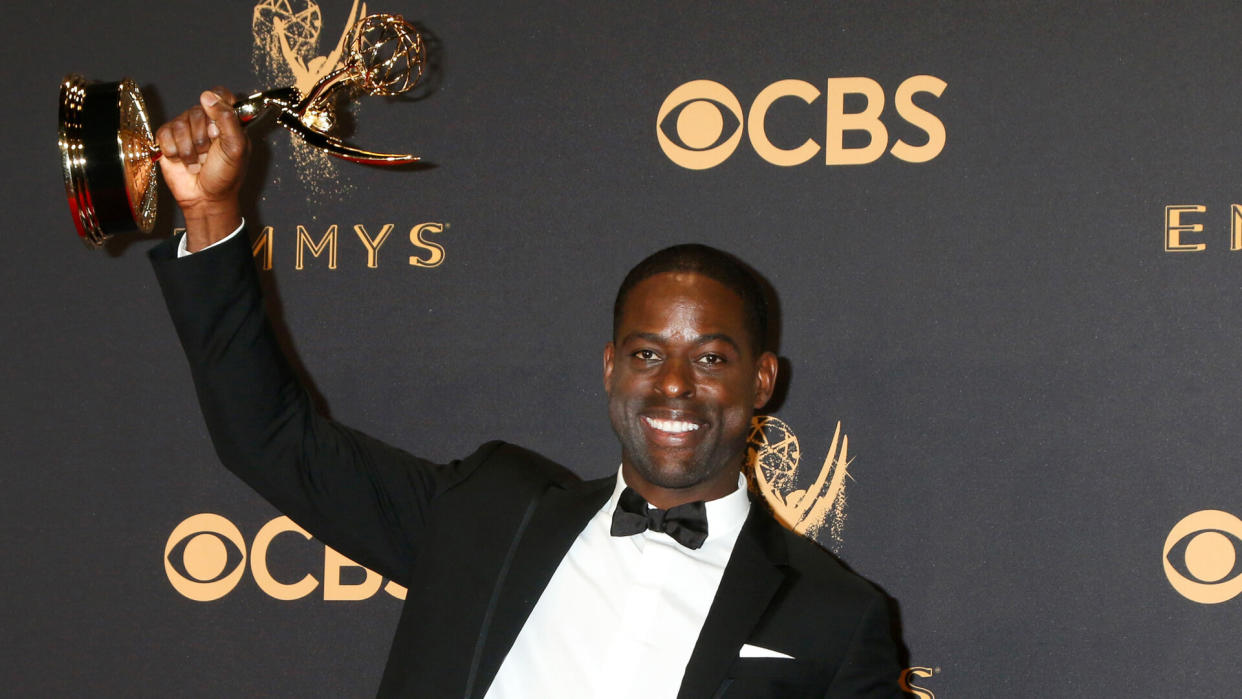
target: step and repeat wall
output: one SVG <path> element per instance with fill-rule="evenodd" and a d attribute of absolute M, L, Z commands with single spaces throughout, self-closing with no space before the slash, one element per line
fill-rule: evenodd
<path fill-rule="evenodd" d="M 626 270 L 649 252 L 677 242 L 700 241 L 737 253 L 769 280 L 778 300 L 782 386 L 753 431 L 754 483 L 780 517 L 888 593 L 900 615 L 905 690 L 917 697 L 1229 697 L 1240 684 L 1242 391 L 1238 390 L 1242 261 L 1242 54 L 1235 50 L 1242 7 L 1231 3 L 712 2 L 526 3 L 291 0 L 58 2 L 6 6 L 5 204 L 3 486 L 4 691 L 15 696 L 368 696 L 375 692 L 405 591 L 308 537 L 218 465 L 144 251 L 180 224 L 166 193 L 154 234 L 117 239 L 95 252 L 78 241 L 65 201 L 54 127 L 61 76 L 137 80 L 156 124 L 192 105 L 203 88 L 309 87 L 331 71 L 352 17 L 398 12 L 422 28 L 429 54 L 423 83 L 399 98 L 354 97 L 336 115 L 348 144 L 422 156 L 420 167 L 369 168 L 323 156 L 269 121 L 254 124 L 252 170 L 244 195 L 250 232 L 280 330 L 323 408 L 337 419 L 428 458 L 447 461 L 497 437 L 533 448 L 589 478 L 614 472 L 620 455 L 607 419 L 600 367 L 615 290 Z"/>

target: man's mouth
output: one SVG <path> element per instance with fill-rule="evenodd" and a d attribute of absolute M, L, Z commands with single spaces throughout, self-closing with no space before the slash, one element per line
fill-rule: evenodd
<path fill-rule="evenodd" d="M 672 435 L 683 435 L 698 430 L 701 425 L 697 423 L 682 420 L 668 419 L 663 419 L 644 416 L 642 419 L 647 425 L 660 432 Z"/>

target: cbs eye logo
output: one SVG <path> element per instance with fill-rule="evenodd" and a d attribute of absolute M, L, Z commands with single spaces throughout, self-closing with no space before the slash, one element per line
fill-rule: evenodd
<path fill-rule="evenodd" d="M 222 597 L 236 587 L 245 570 L 246 544 L 239 529 L 231 522 L 223 517 L 212 513 L 204 513 L 188 517 L 171 532 L 166 544 L 164 556 L 165 571 L 171 584 L 182 595 L 198 601 L 211 601 Z M 180 559 L 182 570 L 178 570 L 172 561 Z"/>
<path fill-rule="evenodd" d="M 913 163 L 930 161 L 943 150 L 947 135 L 941 120 L 915 103 L 915 95 L 926 93 L 938 98 L 948 84 L 931 75 L 917 75 L 904 80 L 894 92 L 894 108 L 900 118 L 926 135 L 922 144 L 912 144 L 898 138 L 889 150 L 889 130 L 881 119 L 885 103 L 885 91 L 877 81 L 864 77 L 828 78 L 825 91 L 808 82 L 794 79 L 779 80 L 759 91 L 746 114 L 737 97 L 726 86 L 711 80 L 693 80 L 674 89 L 661 104 L 656 119 L 657 140 L 664 154 L 676 164 L 688 169 L 701 170 L 718 166 L 732 155 L 745 135 L 756 153 L 767 162 L 780 166 L 802 165 L 822 150 L 826 165 L 866 164 L 875 161 L 887 151 L 900 160 Z M 809 106 L 823 96 L 826 116 L 823 144 L 810 137 L 794 148 L 776 146 L 767 134 L 767 113 L 780 100 L 794 98 Z M 846 133 L 865 136 L 866 145 L 846 145 Z M 862 103 L 862 110 L 846 111 L 847 95 L 853 104 Z"/>
<path fill-rule="evenodd" d="M 1188 599 L 1203 604 L 1213 604 L 1227 601 L 1242 593 L 1242 565 L 1238 558 L 1239 544 L 1242 544 L 1242 520 L 1231 514 L 1217 510 L 1203 510 L 1187 516 L 1177 523 L 1168 534 L 1163 549 L 1163 568 L 1169 582 L 1175 590 Z"/>
<path fill-rule="evenodd" d="M 696 80 L 681 85 L 670 93 L 662 105 L 657 116 L 657 139 L 664 153 L 677 164 L 689 169 L 707 169 L 720 164 L 732 154 L 741 141 L 743 114 L 740 102 L 724 85 L 710 80 Z M 731 135 L 724 137 L 727 114 L 731 119 Z M 675 143 L 665 131 L 670 126 L 681 143 Z"/>

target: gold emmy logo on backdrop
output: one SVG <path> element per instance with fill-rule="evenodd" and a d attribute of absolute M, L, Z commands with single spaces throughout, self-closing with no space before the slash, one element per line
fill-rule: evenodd
<path fill-rule="evenodd" d="M 785 422 L 776 417 L 763 415 L 753 417 L 747 447 L 748 477 L 770 505 L 776 518 L 790 530 L 816 540 L 826 527 L 835 549 L 841 546 L 845 517 L 845 486 L 850 460 L 848 456 L 848 437 L 844 435 L 838 422 L 826 457 L 812 484 L 804 487 L 800 485 L 805 479 L 799 477 L 801 450 L 797 437 Z"/>
<path fill-rule="evenodd" d="M 1203 604 L 1213 604 L 1227 601 L 1242 593 L 1242 567 L 1238 558 L 1238 547 L 1242 542 L 1242 520 L 1232 514 L 1217 510 L 1202 510 L 1186 516 L 1173 527 L 1166 538 L 1163 549 L 1163 568 L 1169 582 L 1176 591 L 1188 599 Z"/>
<path fill-rule="evenodd" d="M 142 97 L 135 83 L 127 78 L 115 83 L 94 83 L 72 73 L 63 80 L 60 92 L 59 147 L 68 202 L 80 237 L 96 248 L 114 234 L 138 230 L 149 233 L 155 222 L 157 181 L 155 163 L 161 155 L 153 138 Z M 274 111 L 278 123 L 309 146 L 342 159 L 373 165 L 407 164 L 419 159 L 412 155 L 368 151 L 348 145 L 331 133 L 336 123 L 336 105 L 343 97 L 358 93 L 375 96 L 392 96 L 410 89 L 420 80 L 427 57 L 421 34 L 399 16 L 375 13 L 352 24 L 332 58 L 315 63 L 314 82 L 254 93 L 233 105 L 243 124 Z"/>
<path fill-rule="evenodd" d="M 261 83 L 292 84 L 301 91 L 308 90 L 330 72 L 348 46 L 350 28 L 367 13 L 367 5 L 354 0 L 335 45 L 324 55 L 318 55 L 323 21 L 322 8 L 313 0 L 260 0 L 254 7 L 251 24 L 252 42 L 252 68 L 256 77 Z M 294 140 L 291 154 L 296 172 L 303 185 L 319 197 L 339 195 L 352 189 L 347 181 L 343 181 L 338 170 L 323 152 Z"/>

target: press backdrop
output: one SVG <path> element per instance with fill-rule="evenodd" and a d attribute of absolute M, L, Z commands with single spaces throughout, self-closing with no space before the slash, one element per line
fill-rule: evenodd
<path fill-rule="evenodd" d="M 365 10 L 399 12 L 423 27 L 432 55 L 425 84 L 403 99 L 364 98 L 340 115 L 352 144 L 421 155 L 430 167 L 389 171 L 335 162 L 296 146 L 282 130 L 259 124 L 246 204 L 257 253 L 290 346 L 333 417 L 423 455 L 445 461 L 495 437 L 530 446 L 589 478 L 613 472 L 620 456 L 606 418 L 600 371 L 613 291 L 630 265 L 663 245 L 698 240 L 738 253 L 771 281 L 779 299 L 784 388 L 755 435 L 759 487 L 783 516 L 885 590 L 899 607 L 910 691 L 921 697 L 1229 697 L 1242 682 L 1237 629 L 1242 625 L 1239 345 L 1242 195 L 1238 180 L 1242 6 L 1224 2 L 743 2 L 509 3 L 378 0 Z M 2 485 L 4 686 L 14 696 L 369 696 L 377 686 L 402 592 L 304 537 L 217 464 L 146 258 L 151 239 L 118 240 L 101 252 L 80 245 L 65 205 L 55 139 L 58 81 L 70 71 L 100 80 L 137 79 L 157 123 L 192 104 L 200 90 L 221 83 L 237 91 L 314 82 L 357 8 L 348 0 L 60 1 L 5 6 L 4 203 Z M 155 238 L 178 224 L 166 205 Z"/>

